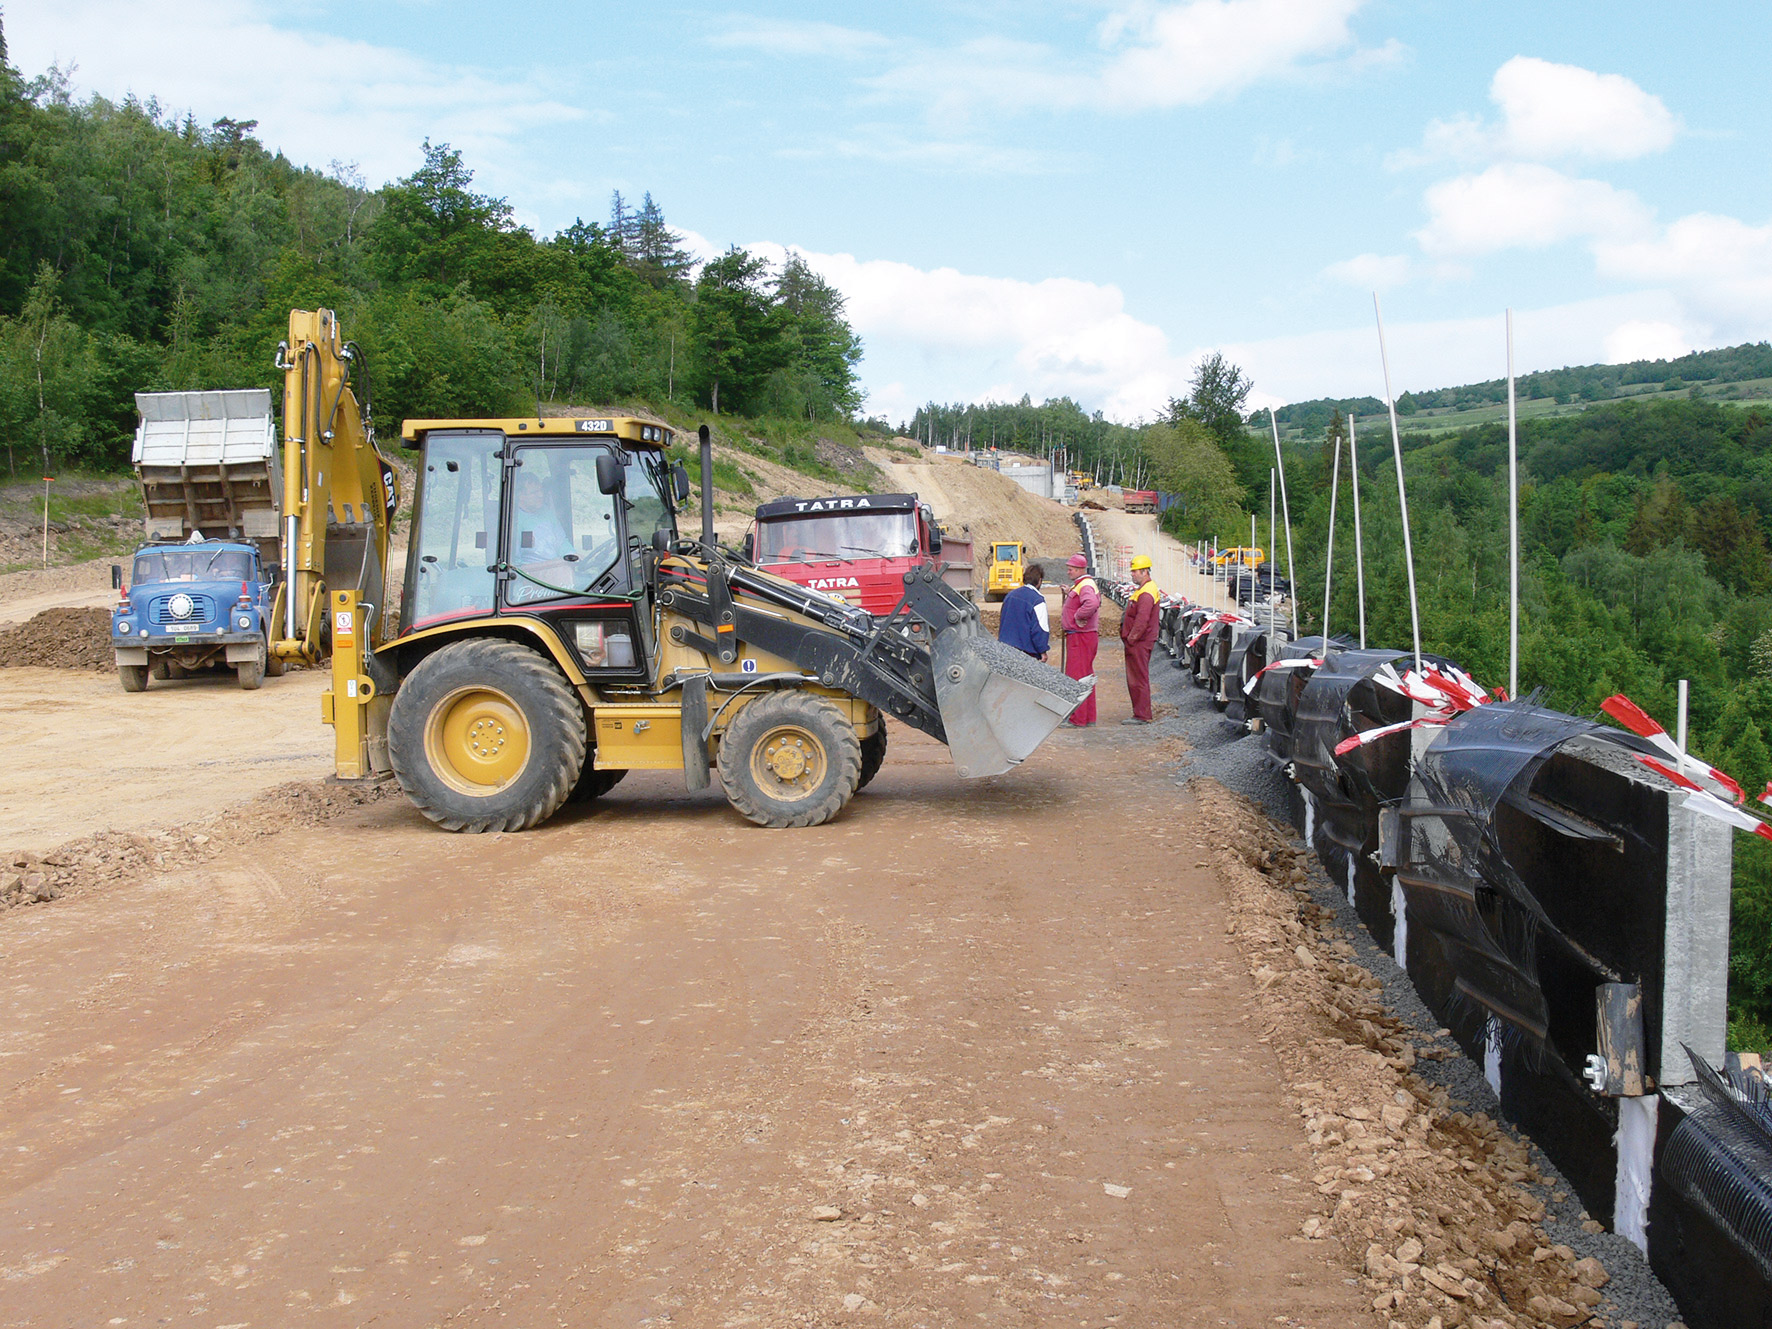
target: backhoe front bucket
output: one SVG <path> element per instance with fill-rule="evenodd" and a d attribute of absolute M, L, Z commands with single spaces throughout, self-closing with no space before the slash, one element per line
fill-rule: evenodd
<path fill-rule="evenodd" d="M 969 778 L 1001 774 L 1027 757 L 1091 693 L 1092 681 L 1079 681 L 987 636 L 953 630 L 938 635 L 933 650 L 936 695 L 950 753 L 960 776 Z"/>

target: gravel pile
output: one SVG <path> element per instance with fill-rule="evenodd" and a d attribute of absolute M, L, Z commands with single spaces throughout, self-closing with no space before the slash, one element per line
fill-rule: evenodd
<path fill-rule="evenodd" d="M 1293 792 L 1266 751 L 1264 737 L 1224 718 L 1204 690 L 1195 687 L 1186 673 L 1157 656 L 1152 667 L 1153 696 L 1174 706 L 1176 714 L 1153 726 L 1156 735 L 1183 739 L 1191 748 L 1176 762 L 1181 782 L 1210 778 L 1259 805 L 1274 820 L 1304 866 L 1302 886 L 1310 901 L 1352 949 L 1351 960 L 1377 980 L 1384 1013 L 1436 1051 L 1437 1057 L 1424 1057 L 1411 1067 L 1414 1076 L 1445 1093 L 1450 1109 L 1492 1117 L 1508 1140 L 1519 1143 L 1542 1182 L 1522 1182 L 1544 1210 L 1537 1224 L 1553 1242 L 1570 1250 L 1576 1259 L 1597 1258 L 1611 1278 L 1604 1286 L 1608 1325 L 1635 1323 L 1647 1329 L 1679 1324 L 1679 1308 L 1633 1245 L 1593 1221 L 1549 1158 L 1501 1117 L 1499 1103 L 1477 1066 L 1441 1030 L 1440 1023 L 1421 1000 L 1408 976 L 1365 930 L 1342 888 L 1334 883 L 1291 828 L 1288 810 Z"/>

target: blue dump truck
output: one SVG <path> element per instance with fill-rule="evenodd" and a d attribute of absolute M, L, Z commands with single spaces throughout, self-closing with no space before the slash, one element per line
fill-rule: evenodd
<path fill-rule="evenodd" d="M 112 630 L 119 678 L 125 691 L 143 692 L 150 678 L 177 679 L 217 666 L 232 668 L 242 689 L 258 689 L 266 675 L 281 675 L 284 663 L 267 650 L 268 625 L 273 622 L 279 578 L 276 564 L 265 565 L 256 546 L 233 540 L 209 540 L 200 533 L 180 544 L 144 546 L 135 553 L 128 589 L 123 591 L 121 566 L 112 575 L 123 598 L 113 611 Z"/>
<path fill-rule="evenodd" d="M 126 589 L 121 565 L 113 567 L 113 583 L 121 598 L 111 618 L 118 677 L 125 691 L 143 692 L 151 679 L 176 679 L 211 670 L 232 670 L 243 689 L 257 689 L 267 675 L 280 676 L 285 665 L 269 649 L 269 631 L 277 621 L 284 584 L 280 564 L 280 468 L 269 391 L 233 391 L 136 394 L 141 420 L 132 454 L 146 505 L 147 542 L 134 555 Z"/>

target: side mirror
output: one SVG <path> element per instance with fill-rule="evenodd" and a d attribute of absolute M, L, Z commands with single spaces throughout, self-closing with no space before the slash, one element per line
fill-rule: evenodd
<path fill-rule="evenodd" d="M 685 467 L 682 462 L 677 462 L 672 465 L 671 471 L 673 484 L 673 491 L 676 503 L 680 505 L 686 502 L 690 494 L 690 480 Z"/>
<path fill-rule="evenodd" d="M 123 585 L 122 569 L 119 565 L 113 564 L 111 568 L 112 584 L 112 588 L 116 590 L 121 590 Z"/>
<path fill-rule="evenodd" d="M 618 495 L 623 493 L 625 488 L 625 467 L 616 456 L 608 452 L 600 452 L 596 459 L 596 471 L 598 486 L 601 493 L 608 495 Z"/>
<path fill-rule="evenodd" d="M 937 525 L 930 525 L 929 543 L 931 555 L 940 555 L 943 544 L 943 534 L 941 528 Z"/>
<path fill-rule="evenodd" d="M 748 560 L 754 560 L 755 537 L 753 532 L 747 531 L 742 540 L 742 554 Z"/>
<path fill-rule="evenodd" d="M 669 554 L 671 547 L 671 533 L 663 527 L 654 528 L 651 539 L 651 547 L 657 554 L 664 555 Z"/>

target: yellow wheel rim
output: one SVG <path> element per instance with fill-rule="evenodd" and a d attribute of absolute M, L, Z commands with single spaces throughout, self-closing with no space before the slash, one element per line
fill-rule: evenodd
<path fill-rule="evenodd" d="M 812 794 L 824 780 L 829 759 L 822 744 L 811 731 L 796 725 L 781 725 L 768 730 L 753 748 L 751 756 L 751 771 L 757 786 L 773 799 L 791 801 Z"/>
<path fill-rule="evenodd" d="M 425 745 L 428 762 L 439 777 L 455 791 L 469 796 L 491 796 L 509 787 L 524 771 L 532 744 L 529 729 L 522 712 L 506 694 L 484 685 L 461 689 L 444 697 L 433 707 L 425 731 Z"/>

